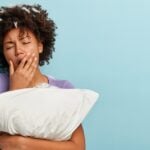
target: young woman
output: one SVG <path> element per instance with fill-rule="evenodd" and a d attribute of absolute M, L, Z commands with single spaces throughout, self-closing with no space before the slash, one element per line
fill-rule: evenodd
<path fill-rule="evenodd" d="M 40 5 L 17 5 L 13 7 L 1 7 L 0 10 L 0 62 L 1 70 L 5 70 L 6 73 L 0 74 L 0 93 L 10 90 L 14 90 L 19 89 L 33 87 L 43 87 L 55 86 L 61 88 L 73 88 L 72 84 L 65 80 L 57 80 L 49 76 L 44 75 L 40 72 L 39 67 L 45 64 L 45 62 L 49 63 L 49 59 L 52 58 L 52 54 L 54 50 L 55 35 L 55 31 L 56 27 L 54 22 L 49 18 L 47 11 L 42 9 Z M 64 141 L 58 142 L 54 141 L 31 138 L 18 135 L 13 136 L 6 134 L 0 134 L 0 148 L 3 150 L 85 150 L 85 140 L 82 126 L 80 125 L 75 131 L 69 141 Z"/>

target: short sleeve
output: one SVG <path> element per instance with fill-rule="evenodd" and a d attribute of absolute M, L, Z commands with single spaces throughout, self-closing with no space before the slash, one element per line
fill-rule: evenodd
<path fill-rule="evenodd" d="M 66 80 L 64 80 L 63 88 L 69 89 L 73 89 L 74 87 L 72 83 Z"/>
<path fill-rule="evenodd" d="M 0 74 L 0 93 L 4 92 L 8 90 L 8 78 L 7 74 L 1 73 Z"/>
<path fill-rule="evenodd" d="M 72 83 L 67 80 L 60 80 L 53 78 L 55 77 L 48 76 L 49 82 L 50 85 L 55 86 L 59 88 L 69 89 L 73 89 L 74 87 Z"/>

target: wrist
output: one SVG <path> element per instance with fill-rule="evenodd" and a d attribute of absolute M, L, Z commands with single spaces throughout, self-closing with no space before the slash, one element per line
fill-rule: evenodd
<path fill-rule="evenodd" d="M 25 137 L 21 136 L 16 136 L 16 141 L 18 144 L 19 150 L 26 150 Z"/>
<path fill-rule="evenodd" d="M 17 149 L 18 150 L 25 150 L 24 137 L 16 135 L 12 135 L 9 141 L 11 146 L 12 147 Z"/>

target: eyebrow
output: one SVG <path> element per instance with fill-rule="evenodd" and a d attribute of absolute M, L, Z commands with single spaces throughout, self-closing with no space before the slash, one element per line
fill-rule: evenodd
<path fill-rule="evenodd" d="M 19 39 L 19 40 L 23 40 L 23 39 L 27 38 L 31 39 L 32 38 L 28 35 L 24 36 L 20 36 Z"/>
<path fill-rule="evenodd" d="M 27 38 L 31 39 L 32 38 L 28 35 L 20 37 L 19 36 L 19 40 L 23 40 L 23 39 Z M 3 44 L 14 44 L 14 42 L 10 40 L 11 41 L 7 41 Z"/>

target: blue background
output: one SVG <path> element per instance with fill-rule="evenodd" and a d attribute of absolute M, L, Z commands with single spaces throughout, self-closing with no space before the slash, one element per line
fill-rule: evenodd
<path fill-rule="evenodd" d="M 12 0 L 6 0 L 0 5 L 12 5 L 18 3 L 37 3 L 41 4 L 49 12 L 49 16 L 55 21 L 58 27 L 56 45 L 56 51 L 50 65 L 44 67 L 42 71 L 47 74 L 50 74 L 60 79 L 66 79 L 70 81 L 78 88 L 87 88 L 92 89 L 100 93 L 101 97 L 96 104 L 83 123 L 86 137 L 87 150 L 150 150 L 150 100 L 150 68 L 150 17 L 150 2 L 147 0 L 128 0 L 124 1 L 118 0 L 40 0 L 32 0 L 32 2 L 29 0 L 16 0 L 12 2 Z"/>

